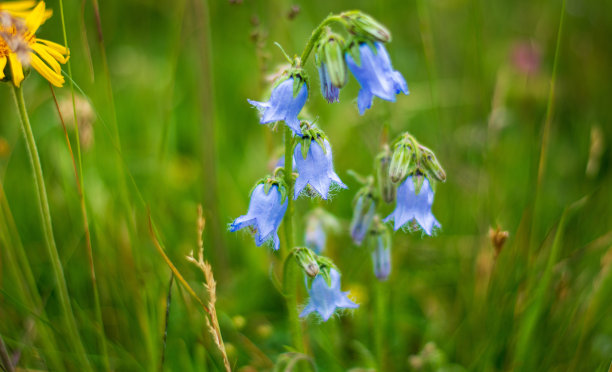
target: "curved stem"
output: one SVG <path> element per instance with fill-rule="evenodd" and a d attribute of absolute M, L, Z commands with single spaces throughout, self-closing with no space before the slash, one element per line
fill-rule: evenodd
<path fill-rule="evenodd" d="M 304 353 L 302 329 L 299 318 L 297 302 L 297 293 L 299 276 L 299 272 L 295 269 L 295 265 L 285 265 L 283 271 L 284 291 L 289 318 L 292 341 L 293 346 L 299 353 Z M 294 140 L 292 131 L 289 127 L 285 126 L 285 170 L 284 175 L 287 188 L 288 207 L 283 221 L 286 239 L 285 255 L 290 255 L 294 246 L 293 231 L 293 215 L 294 211 L 293 198 L 294 181 L 292 176 L 293 170 L 293 156 Z"/>
<path fill-rule="evenodd" d="M 37 188 L 37 193 L 45 241 L 45 245 L 49 256 L 53 274 L 57 287 L 58 296 L 64 317 L 64 325 L 74 353 L 80 359 L 79 363 L 84 370 L 91 370 L 91 366 L 86 356 L 85 350 L 79 335 L 71 305 L 63 270 L 55 242 L 53 233 L 52 222 L 42 170 L 39 156 L 29 119 L 25 105 L 22 88 L 13 86 L 13 94 L 20 116 L 25 141 Z"/>
<path fill-rule="evenodd" d="M 305 66 L 308 58 L 315 44 L 319 38 L 321 34 L 327 25 L 334 22 L 339 22 L 343 23 L 344 22 L 343 18 L 338 15 L 330 15 L 322 21 L 312 33 L 309 40 L 304 49 L 301 55 L 300 62 L 302 66 Z"/>

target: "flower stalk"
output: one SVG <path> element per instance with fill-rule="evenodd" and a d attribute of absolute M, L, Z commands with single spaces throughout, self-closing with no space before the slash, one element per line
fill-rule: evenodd
<path fill-rule="evenodd" d="M 285 265 L 283 275 L 284 281 L 283 286 L 289 317 L 290 329 L 293 347 L 300 353 L 304 353 L 303 337 L 301 324 L 299 319 L 297 289 L 298 291 L 298 276 L 299 272 L 294 265 Z M 284 260 L 288 259 L 291 254 L 294 246 L 293 223 L 294 204 L 292 196 L 294 192 L 293 165 L 293 149 L 295 144 L 292 130 L 286 125 L 284 129 L 285 143 L 285 153 L 284 176 L 287 187 L 288 203 L 287 211 L 284 218 L 285 243 L 286 241 Z"/>
<path fill-rule="evenodd" d="M 79 363 L 84 370 L 91 370 L 91 366 L 86 356 L 86 353 L 78 332 L 73 312 L 71 307 L 70 300 L 62 266 L 54 239 L 51 216 L 43 174 L 39 156 L 26 108 L 22 88 L 13 86 L 13 96 L 20 116 L 22 128 L 36 186 L 38 200 L 47 252 L 50 258 L 51 267 L 56 284 L 60 303 L 64 319 L 64 326 L 68 334 L 72 350 L 79 359 Z"/>

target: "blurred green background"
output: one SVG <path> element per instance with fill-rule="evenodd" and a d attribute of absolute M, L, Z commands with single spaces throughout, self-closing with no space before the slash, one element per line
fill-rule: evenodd
<path fill-rule="evenodd" d="M 170 270 L 154 247 L 147 228 L 149 210 L 169 256 L 194 289 L 205 299 L 202 273 L 184 259 L 197 245 L 197 205 L 202 202 L 206 219 L 204 247 L 217 281 L 219 319 L 232 368 L 241 371 L 270 370 L 290 342 L 284 301 L 270 279 L 271 264 L 278 268 L 278 257 L 265 247 L 256 247 L 248 233 L 228 233 L 227 224 L 247 210 L 251 186 L 271 171 L 282 148 L 282 134 L 259 124 L 256 112 L 245 99 L 265 99 L 266 79 L 284 60 L 275 40 L 291 55 L 300 53 L 313 29 L 329 13 L 358 8 L 386 25 L 394 37 L 387 47 L 394 65 L 406 79 L 411 93 L 391 103 L 375 99 L 373 108 L 360 117 L 355 103 L 359 86 L 352 76 L 338 103 L 328 105 L 319 92 L 318 73 L 309 62 L 311 84 L 307 110 L 327 134 L 334 151 L 335 170 L 350 189 L 338 192 L 329 203 L 300 199 L 295 203 L 298 244 L 304 232 L 303 215 L 317 205 L 335 214 L 343 225 L 343 232 L 331 236 L 324 254 L 332 258 L 343 274 L 343 290 L 349 290 L 361 308 L 323 323 L 310 318 L 303 322 L 309 351 L 320 371 L 340 371 L 357 368 L 391 371 L 606 371 L 612 360 L 612 151 L 612 84 L 612 2 L 566 1 L 553 100 L 549 98 L 562 2 L 456 0 L 414 1 L 284 1 L 129 0 L 100 2 L 100 30 L 91 1 L 65 0 L 64 7 L 74 81 L 83 92 L 79 110 L 84 186 L 110 369 L 120 371 L 160 370 Z M 49 354 L 59 356 L 67 370 L 81 370 L 78 360 L 66 342 L 57 295 L 43 239 L 32 174 L 9 84 L 0 86 L 0 175 L 3 187 L 0 243 L 0 334 L 21 368 L 47 370 Z M 360 186 L 346 171 L 371 174 L 385 124 L 392 138 L 407 130 L 434 151 L 447 172 L 447 182 L 438 185 L 433 211 L 444 228 L 435 238 L 395 232 L 391 278 L 379 286 L 386 302 L 382 320 L 375 317 L 374 295 L 376 286 L 368 251 L 353 244 L 348 233 L 353 197 Z M 22 84 L 41 157 L 56 238 L 80 334 L 94 369 L 104 370 L 104 358 L 99 344 L 84 230 L 74 172 L 64 133 L 47 82 L 33 72 Z M 175 281 L 167 328 L 164 371 L 222 370 L 221 360 L 207 331 L 202 310 Z M 44 304 L 45 321 L 56 338 L 48 349 L 33 320 L 40 311 L 27 305 L 32 292 L 38 292 Z M 55 13 L 38 32 L 39 36 L 62 43 L 62 28 L 58 1 L 46 3 Z M 70 85 L 56 90 L 74 147 L 75 125 L 71 124 Z M 553 104 L 543 178 L 537 182 L 547 108 Z M 22 261 L 16 265 L 8 255 L 23 246 L 36 286 L 27 286 Z M 498 226 L 510 235 L 497 257 L 488 230 Z M 377 326 L 384 336 L 380 369 L 373 334 Z"/>

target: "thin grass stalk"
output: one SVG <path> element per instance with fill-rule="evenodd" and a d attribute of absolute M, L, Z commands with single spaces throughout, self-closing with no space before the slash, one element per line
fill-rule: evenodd
<path fill-rule="evenodd" d="M 15 271 L 19 293 L 23 298 L 22 302 L 29 306 L 29 310 L 34 314 L 34 319 L 36 323 L 43 349 L 50 350 L 45 355 L 45 359 L 51 370 L 62 370 L 64 367 L 56 352 L 55 354 L 50 351 L 57 348 L 57 343 L 54 335 L 47 321 L 42 300 L 40 296 L 28 258 L 18 234 L 6 197 L 2 183 L 0 183 L 0 243 L 7 247 L 4 251 L 6 255 L 7 265 Z"/>
<path fill-rule="evenodd" d="M 110 371 L 110 365 L 108 357 L 108 349 L 104 333 L 104 326 L 101 309 L 101 305 L 95 271 L 95 267 L 88 215 L 85 200 L 85 191 L 83 185 L 83 169 L 78 117 L 76 107 L 76 100 L 72 76 L 71 63 L 70 58 L 66 64 L 71 95 L 72 107 L 75 132 L 75 140 L 77 151 L 78 167 L 77 167 L 68 134 L 66 128 L 52 85 L 50 87 L 63 128 L 73 164 L 79 197 L 81 214 L 82 215 L 86 242 L 86 247 L 89 264 L 91 281 L 94 299 L 94 311 L 97 323 L 97 334 L 98 342 L 102 350 L 102 360 L 106 371 Z M 67 49 L 69 47 L 66 28 L 63 4 L 63 0 L 59 0 L 60 14 L 64 44 Z"/>
<path fill-rule="evenodd" d="M 57 287 L 58 295 L 62 311 L 64 325 L 67 332 L 70 344 L 79 361 L 80 365 L 83 370 L 91 370 L 91 366 L 85 352 L 85 349 L 79 335 L 71 305 L 62 265 L 55 242 L 53 233 L 52 222 L 41 164 L 25 104 L 22 88 L 13 86 L 13 94 L 15 102 L 19 112 L 21 124 L 37 190 L 37 196 L 45 241 L 45 245 L 49 257 L 54 278 Z"/>
<path fill-rule="evenodd" d="M 539 218 L 541 206 L 540 200 L 540 196 L 547 163 L 547 158 L 550 136 L 550 131 L 554 108 L 555 96 L 555 89 L 557 74 L 557 70 L 561 46 L 563 26 L 565 17 L 566 1 L 563 0 L 561 10 L 556 43 L 552 72 L 549 87 L 549 91 L 546 111 L 546 115 L 542 132 L 542 139 L 541 143 L 535 194 L 534 199 L 530 243 L 529 245 L 530 253 L 536 250 L 537 245 L 537 231 L 539 227 Z"/>
<path fill-rule="evenodd" d="M 171 272 L 170 278 L 168 286 L 168 291 L 166 299 L 166 307 L 164 323 L 164 332 L 162 342 L 161 358 L 159 370 L 162 371 L 164 366 L 166 349 L 167 331 L 168 331 L 169 319 L 171 303 L 172 295 L 172 287 L 174 280 L 174 274 Z"/>
<path fill-rule="evenodd" d="M 101 309 L 101 305 L 95 269 L 92 244 L 84 193 L 83 189 L 82 166 L 79 160 L 79 167 L 81 171 L 78 170 L 67 129 L 52 85 L 50 84 L 51 91 L 65 136 L 67 145 L 71 158 L 80 201 L 80 209 L 83 221 L 88 260 L 89 265 L 91 282 L 94 300 L 94 311 L 97 323 L 95 326 L 98 342 L 102 350 L 102 358 L 104 365 L 106 371 L 110 371 L 110 365 L 108 357 L 108 349 L 104 332 L 104 326 Z M 72 90 L 73 108 L 75 119 L 75 127 L 78 127 L 76 115 L 74 90 Z M 76 133 L 77 141 L 77 147 L 80 148 L 80 143 L 78 129 Z"/>
<path fill-rule="evenodd" d="M 5 344 L 1 335 L 0 336 L 0 362 L 2 363 L 1 367 L 7 372 L 14 372 L 15 370 L 12 361 L 8 352 Z"/>

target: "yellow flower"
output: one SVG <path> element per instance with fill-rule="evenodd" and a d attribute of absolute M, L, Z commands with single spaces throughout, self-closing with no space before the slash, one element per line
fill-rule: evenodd
<path fill-rule="evenodd" d="M 23 63 L 28 63 L 53 85 L 59 87 L 63 86 L 65 80 L 62 75 L 60 63 L 65 64 L 70 56 L 67 48 L 57 43 L 37 38 L 35 34 L 41 24 L 48 18 L 44 2 L 39 2 L 34 9 L 25 16 L 23 25 L 13 25 L 7 28 L 0 23 L 0 79 L 5 77 L 4 70 L 8 62 L 14 85 L 19 87 L 24 78 Z M 8 41 L 9 37 L 17 39 L 29 49 L 26 53 L 19 53 L 14 44 L 20 44 Z M 14 5 L 10 10 L 6 4 L 28 3 L 27 2 L 1 3 L 0 8 L 10 13 L 16 9 L 20 12 L 24 9 Z M 24 54 L 26 58 L 19 58 Z"/>
<path fill-rule="evenodd" d="M 32 8 L 36 5 L 36 1 L 12 1 L 10 2 L 0 2 L 0 12 L 6 11 L 10 14 L 15 17 L 22 18 L 26 18 Z M 44 17 L 43 22 L 50 18 L 52 14 L 52 10 L 46 10 L 44 13 Z"/>

